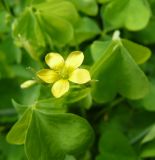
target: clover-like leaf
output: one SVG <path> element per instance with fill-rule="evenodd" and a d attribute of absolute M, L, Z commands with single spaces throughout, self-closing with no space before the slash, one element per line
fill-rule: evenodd
<path fill-rule="evenodd" d="M 74 6 L 71 2 L 65 1 L 53 1 L 54 0 L 41 4 L 39 4 L 34 6 L 39 12 L 40 13 L 36 14 L 38 20 L 41 27 L 47 34 L 51 36 L 52 40 L 52 42 L 58 45 L 62 45 L 67 43 L 72 39 L 73 35 L 73 25 L 76 21 L 78 19 L 78 15 Z"/>
<path fill-rule="evenodd" d="M 27 133 L 25 147 L 28 158 L 30 160 L 38 159 L 43 160 L 53 159 L 56 160 L 64 160 L 65 156 L 68 154 L 72 155 L 76 155 L 81 153 L 89 147 L 93 139 L 93 132 L 87 121 L 80 117 L 72 114 L 67 113 L 65 114 L 46 114 L 37 110 L 33 110 L 32 120 Z"/>
<path fill-rule="evenodd" d="M 132 99 L 138 99 L 143 97 L 148 93 L 149 89 L 149 82 L 147 78 L 143 72 L 137 64 L 138 63 L 144 63 L 150 56 L 150 51 L 146 48 L 136 44 L 132 42 L 129 42 L 125 40 L 120 40 L 116 41 L 112 41 L 112 42 L 108 44 L 110 45 L 106 44 L 107 48 L 106 49 L 103 41 L 103 47 L 102 49 L 101 42 L 98 43 L 96 41 L 92 48 L 98 48 L 97 47 L 97 46 L 101 47 L 97 49 L 97 54 L 99 55 L 99 59 L 97 60 L 93 66 L 91 71 L 93 79 L 98 80 L 93 86 L 92 89 L 92 94 L 95 100 L 99 102 L 106 102 L 113 99 L 116 95 L 118 93 L 125 97 Z M 94 55 L 96 50 L 92 49 L 93 53 Z M 104 53 L 103 49 L 105 49 Z M 130 47 L 132 46 L 133 48 Z"/>
<path fill-rule="evenodd" d="M 15 100 L 12 100 L 12 102 L 15 108 L 19 115 L 19 119 L 11 129 L 8 134 L 7 137 L 8 142 L 15 144 L 24 144 L 28 128 L 31 122 L 32 112 L 33 114 L 33 108 L 36 108 L 44 113 L 64 113 L 66 110 L 65 106 L 63 102 L 63 99 L 59 99 L 51 98 L 50 99 L 46 99 L 37 101 L 30 105 L 25 105 L 17 103 Z"/>
<path fill-rule="evenodd" d="M 31 4 L 31 7 L 26 7 L 21 16 L 19 16 L 14 24 L 13 29 L 13 34 L 18 44 L 19 44 L 26 48 L 34 59 L 37 55 L 42 53 L 47 44 L 51 43 L 51 42 L 57 45 L 63 45 L 69 42 L 73 37 L 73 25 L 76 21 L 78 17 L 77 11 L 72 3 L 65 0 L 66 1 L 56 1 L 50 0 L 52 1 L 36 4 Z"/>
<path fill-rule="evenodd" d="M 151 12 L 149 4 L 146 0 L 122 0 L 113 0 L 115 1 L 110 1 L 105 7 L 105 8 L 103 7 L 101 11 L 103 16 L 103 21 L 104 19 L 106 29 L 114 29 L 122 27 L 126 27 L 127 29 L 135 31 L 138 30 L 145 28 L 148 23 L 151 16 Z"/>
<path fill-rule="evenodd" d="M 64 105 L 63 99 L 58 99 L 53 98 L 49 99 L 41 100 L 32 105 L 27 107 L 27 108 L 18 121 L 17 121 L 8 134 L 7 137 L 8 142 L 15 144 L 24 144 L 25 146 L 26 152 L 28 159 L 32 160 L 37 159 L 44 160 L 48 159 L 63 160 L 68 155 L 77 155 L 83 153 L 91 144 L 93 140 L 93 131 L 91 127 L 87 121 L 81 117 L 73 114 L 67 113 Z M 25 106 L 18 104 L 14 100 L 14 103 L 18 109 L 18 111 L 23 112 L 23 107 L 25 110 Z"/>

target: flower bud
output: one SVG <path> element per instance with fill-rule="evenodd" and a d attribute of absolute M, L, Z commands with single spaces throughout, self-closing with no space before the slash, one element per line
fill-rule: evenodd
<path fill-rule="evenodd" d="M 36 80 L 28 80 L 24 82 L 19 86 L 23 89 L 28 88 L 35 84 L 36 82 Z"/>

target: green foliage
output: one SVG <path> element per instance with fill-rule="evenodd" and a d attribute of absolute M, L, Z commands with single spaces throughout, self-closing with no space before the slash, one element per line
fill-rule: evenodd
<path fill-rule="evenodd" d="M 148 23 L 151 16 L 151 12 L 149 4 L 146 0 L 123 0 L 125 1 L 117 0 L 111 0 L 106 6 L 102 8 L 101 12 L 103 16 L 103 20 L 105 20 L 105 26 L 107 30 L 112 29 L 123 27 L 133 31 L 140 30 L 144 28 L 145 28 Z"/>
<path fill-rule="evenodd" d="M 26 0 L 22 1 L 16 0 L 1 0 L 0 3 L 0 109 L 0 160 L 155 160 L 155 68 L 155 35 L 154 31 L 155 25 L 155 0 Z M 45 63 L 45 55 L 50 52 L 60 53 L 65 59 L 71 51 L 82 51 L 84 55 L 84 64 L 80 67 L 89 70 L 92 80 L 84 84 L 80 84 L 70 83 L 70 89 L 65 95 L 59 98 L 55 98 L 51 93 L 52 84 L 46 84 L 38 78 L 36 73 L 42 69 L 49 68 Z M 21 89 L 20 86 L 26 80 L 32 80 L 36 82 L 29 88 Z"/>
<path fill-rule="evenodd" d="M 108 127 L 107 127 L 106 131 L 102 134 L 99 145 L 100 153 L 100 154 L 97 158 L 97 160 L 101 160 L 105 159 L 110 160 L 118 160 L 116 159 L 125 160 L 123 159 L 130 160 L 135 160 L 137 159 L 136 154 L 135 154 L 133 149 L 129 143 L 128 139 L 121 133 L 119 129 L 118 129 L 113 126 L 111 127 L 112 126 Z M 106 144 L 108 145 L 105 145 Z"/>
<path fill-rule="evenodd" d="M 30 7 L 26 7 L 24 11 L 14 24 L 13 28 L 15 28 L 13 32 L 14 36 L 17 40 L 20 45 L 25 47 L 29 52 L 33 58 L 37 58 L 37 54 L 42 54 L 43 50 L 47 44 L 51 45 L 51 43 L 58 45 L 62 45 L 65 44 L 72 39 L 73 35 L 73 28 L 72 23 L 73 25 L 78 17 L 78 15 L 74 7 L 70 2 L 64 1 L 55 1 L 51 0 L 50 2 L 46 2 L 39 4 L 35 4 Z M 49 42 L 49 37 L 51 37 L 51 39 Z"/>
<path fill-rule="evenodd" d="M 7 138 L 8 142 L 15 144 L 25 144 L 25 148 L 28 159 L 43 159 L 41 160 L 48 159 L 54 159 L 63 160 L 66 155 L 69 154 L 76 155 L 83 152 L 86 150 L 93 138 L 93 131 L 86 120 L 80 117 L 73 114 L 67 113 L 62 113 L 64 112 L 62 106 L 60 106 L 62 109 L 60 109 L 54 100 L 49 99 L 51 100 L 41 101 L 33 105 L 27 107 L 20 105 L 15 102 L 16 108 L 23 108 L 19 110 L 25 109 L 25 111 L 16 124 L 12 128 L 10 132 L 8 133 Z M 32 148 L 37 148 L 37 152 L 32 150 Z M 44 148 L 44 153 L 43 151 Z"/>
<path fill-rule="evenodd" d="M 107 45 L 107 43 L 102 45 L 103 42 L 95 42 L 92 46 L 92 54 L 93 54 L 97 53 L 103 56 L 98 56 L 99 61 L 96 61 L 92 67 L 91 74 L 92 72 L 92 77 L 99 81 L 94 84 L 92 88 L 92 92 L 93 96 L 97 102 L 104 102 L 111 101 L 116 95 L 118 93 L 125 97 L 132 99 L 138 99 L 143 97 L 148 93 L 149 87 L 149 83 L 146 77 L 136 63 L 142 63 L 146 60 L 147 60 L 150 55 L 150 51 L 148 49 L 138 45 L 126 40 L 114 40 Z M 99 92 L 101 86 L 104 90 Z M 105 51 L 105 47 L 106 45 L 106 49 Z"/>
<path fill-rule="evenodd" d="M 28 130 L 26 140 L 25 147 L 27 155 L 30 160 L 37 159 L 42 159 L 40 160 L 48 159 L 63 160 L 65 156 L 65 155 L 70 154 L 75 155 L 80 153 L 86 150 L 90 144 L 90 142 L 92 139 L 92 130 L 88 124 L 85 120 L 77 116 L 70 114 L 53 114 L 53 115 L 42 113 L 38 111 L 34 111 L 32 118 L 32 120 Z M 32 148 L 37 148 L 37 152 L 32 150 Z M 52 154 L 47 154 L 50 153 Z"/>
<path fill-rule="evenodd" d="M 73 43 L 74 45 L 79 44 L 83 42 L 92 38 L 93 38 L 100 33 L 100 30 L 97 24 L 91 19 L 87 17 L 82 17 L 78 22 L 75 27 L 75 33 Z"/>

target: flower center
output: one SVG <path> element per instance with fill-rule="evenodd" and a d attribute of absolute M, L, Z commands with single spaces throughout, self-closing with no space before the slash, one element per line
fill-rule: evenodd
<path fill-rule="evenodd" d="M 63 67 L 60 71 L 59 74 L 62 79 L 69 79 L 69 72 L 67 68 Z"/>

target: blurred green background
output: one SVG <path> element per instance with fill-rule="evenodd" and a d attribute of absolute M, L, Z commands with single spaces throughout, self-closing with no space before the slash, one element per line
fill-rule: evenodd
<path fill-rule="evenodd" d="M 122 82 L 115 83 L 110 87 L 110 82 L 120 75 L 118 69 L 113 65 L 110 72 L 106 73 L 107 79 L 100 75 L 103 79 L 102 84 L 104 80 L 107 85 L 104 89 L 99 85 L 96 87 L 100 91 L 93 90 L 91 95 L 87 96 L 86 100 L 78 97 L 72 105 L 76 105 L 75 109 L 71 108 L 71 112 L 82 116 L 90 122 L 95 132 L 95 142 L 80 160 L 155 160 L 155 0 L 56 0 L 1 0 L 0 3 L 0 160 L 26 160 L 26 158 L 23 145 L 14 145 L 6 142 L 6 135 L 10 129 L 19 117 L 12 103 L 13 99 L 19 103 L 27 105 L 31 104 L 37 99 L 51 96 L 50 92 L 45 94 L 44 88 L 39 84 L 23 90 L 19 87 L 21 83 L 29 79 L 35 78 L 36 71 L 45 66 L 44 59 L 45 54 L 51 51 L 60 52 L 64 57 L 70 52 L 74 50 L 80 50 L 84 52 L 85 56 L 84 64 L 89 68 L 94 67 L 92 70 L 99 67 L 96 62 L 101 55 L 105 52 L 112 40 L 113 33 L 119 29 L 121 38 L 127 39 L 131 41 L 146 47 L 151 50 L 152 54 L 148 61 L 143 64 L 139 67 L 146 75 L 150 83 L 150 90 L 148 94 L 142 97 L 134 98 L 126 93 L 119 93 L 115 98 L 108 93 L 119 84 L 119 86 Z M 141 59 L 143 59 L 143 52 L 150 52 L 145 48 L 139 48 L 132 43 L 130 47 L 128 42 L 124 42 L 123 46 L 129 46 L 129 52 L 139 54 Z M 141 78 L 137 80 L 138 74 L 133 83 L 135 89 Z M 142 87 L 133 97 L 137 94 L 143 94 L 144 88 Z M 76 109 L 79 105 L 84 106 L 84 110 Z M 66 160 L 77 160 L 73 157 L 66 157 Z M 67 97 L 68 104 L 71 98 Z M 130 78 L 123 80 L 127 82 Z M 100 84 L 101 83 L 93 82 L 92 83 Z M 113 64 L 117 65 L 117 61 Z M 144 54 L 144 59 L 147 60 Z"/>

